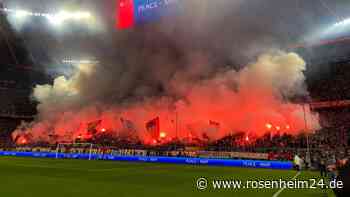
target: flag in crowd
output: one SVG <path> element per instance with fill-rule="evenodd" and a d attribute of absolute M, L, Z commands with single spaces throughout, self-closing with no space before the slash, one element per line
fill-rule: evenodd
<path fill-rule="evenodd" d="M 146 128 L 147 130 L 153 138 L 157 139 L 159 137 L 160 131 L 160 122 L 159 117 L 157 117 L 151 120 L 146 123 Z"/>
<path fill-rule="evenodd" d="M 212 120 L 209 120 L 209 125 L 217 127 L 220 127 L 220 123 Z"/>
<path fill-rule="evenodd" d="M 209 119 L 209 124 L 210 128 L 209 131 L 213 132 L 217 132 L 220 128 L 220 123 L 216 121 L 210 120 Z"/>
<path fill-rule="evenodd" d="M 97 128 L 102 122 L 101 118 L 100 120 L 93 121 L 87 124 L 87 131 L 90 133 L 95 133 L 97 132 Z"/>
<path fill-rule="evenodd" d="M 123 127 L 128 130 L 131 131 L 135 132 L 136 130 L 136 128 L 134 124 L 131 120 L 125 119 L 121 117 L 120 120 Z"/>

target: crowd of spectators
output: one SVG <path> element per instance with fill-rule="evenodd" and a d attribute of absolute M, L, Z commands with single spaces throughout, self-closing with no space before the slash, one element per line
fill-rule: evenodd
<path fill-rule="evenodd" d="M 241 158 L 292 161 L 295 154 L 297 154 L 306 160 L 308 150 L 310 154 L 310 166 L 317 166 L 321 160 L 327 163 L 332 164 L 339 159 L 350 156 L 350 150 L 345 142 L 343 144 L 339 142 L 342 136 L 336 135 L 326 128 L 309 135 L 302 134 L 295 136 L 286 134 L 280 135 L 266 135 L 256 139 L 252 139 L 252 142 L 241 144 L 239 136 L 229 136 L 204 146 L 187 146 L 181 143 L 175 144 L 165 144 L 157 146 L 151 146 L 136 144 L 123 144 L 123 146 L 109 146 L 98 144 L 85 144 L 74 144 L 57 146 L 57 144 L 51 145 L 15 146 L 11 148 L 3 146 L 2 150 L 12 150 L 24 152 L 54 152 L 77 153 L 107 154 L 118 155 L 158 156 L 175 156 L 198 157 L 227 158 Z M 306 145 L 309 141 L 309 146 Z"/>

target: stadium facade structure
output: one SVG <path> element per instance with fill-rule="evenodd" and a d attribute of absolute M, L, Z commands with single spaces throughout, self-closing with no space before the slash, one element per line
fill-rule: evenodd
<path fill-rule="evenodd" d="M 36 112 L 36 104 L 30 98 L 31 91 L 35 81 L 46 80 L 44 75 L 42 75 L 40 71 L 34 69 L 35 67 L 25 46 L 24 41 L 11 27 L 7 19 L 6 13 L 0 11 L 0 52 L 1 50 L 0 67 L 0 144 L 3 143 L 8 142 L 11 133 L 21 121 L 26 120 L 24 121 L 32 120 Z"/>
<path fill-rule="evenodd" d="M 339 143 L 349 144 L 350 128 L 350 90 L 349 92 L 350 84 L 350 40 L 346 40 L 342 41 L 323 45 L 309 46 L 297 49 L 297 52 L 302 55 L 306 62 L 307 62 L 308 68 L 306 72 L 308 89 L 312 100 L 310 105 L 313 110 L 318 112 L 320 116 L 320 122 L 324 132 L 328 132 L 328 136 L 333 135 L 338 139 Z"/>

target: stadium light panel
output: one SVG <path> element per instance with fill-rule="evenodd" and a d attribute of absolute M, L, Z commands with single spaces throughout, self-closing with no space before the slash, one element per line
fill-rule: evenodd
<path fill-rule="evenodd" d="M 53 25 L 58 26 L 62 24 L 63 23 L 63 19 L 59 17 L 58 17 L 55 15 L 51 16 L 53 15 L 48 15 L 47 18 L 49 22 Z"/>
<path fill-rule="evenodd" d="M 30 12 L 29 12 L 25 10 L 16 10 L 15 12 L 15 16 L 18 18 L 22 18 L 26 16 L 30 15 Z"/>
<path fill-rule="evenodd" d="M 44 17 L 53 25 L 57 26 L 62 25 L 65 21 L 74 20 L 79 21 L 88 20 L 94 17 L 92 15 L 90 12 L 84 11 L 80 11 L 70 12 L 63 10 L 57 13 L 52 14 L 50 13 L 30 12 L 30 11 L 18 9 L 2 8 L 1 10 L 7 13 L 12 14 L 18 19 L 21 19 L 28 16 L 40 17 Z"/>
<path fill-rule="evenodd" d="M 350 19 L 346 19 L 340 22 L 338 22 L 334 25 L 336 26 L 340 26 L 349 25 L 350 23 Z"/>
<path fill-rule="evenodd" d="M 99 61 L 95 60 L 84 59 L 80 60 L 68 59 L 64 59 L 63 58 L 62 63 L 67 64 L 99 64 Z"/>
<path fill-rule="evenodd" d="M 65 20 L 69 19 L 70 16 L 69 13 L 68 13 L 64 11 L 60 11 L 59 13 L 52 15 L 48 15 L 47 18 L 50 22 L 52 24 L 56 26 L 62 25 Z"/>
<path fill-rule="evenodd" d="M 74 12 L 60 11 L 59 13 L 52 15 L 47 15 L 48 20 L 54 25 L 60 25 L 64 23 L 65 21 L 72 20 L 76 20 L 78 21 L 90 19 L 92 17 L 91 13 L 87 12 Z"/>
<path fill-rule="evenodd" d="M 62 20 L 66 20 L 70 18 L 71 18 L 71 16 L 72 14 L 68 12 L 64 11 L 61 11 L 55 15 L 55 17 L 60 18 Z"/>
<path fill-rule="evenodd" d="M 73 13 L 71 17 L 72 18 L 76 20 L 82 20 L 91 18 L 91 13 L 87 12 L 75 12 L 77 13 Z"/>

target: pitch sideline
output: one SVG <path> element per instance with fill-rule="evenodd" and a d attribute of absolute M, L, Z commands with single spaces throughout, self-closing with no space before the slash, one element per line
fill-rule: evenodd
<path fill-rule="evenodd" d="M 274 194 L 272 197 L 278 197 L 282 192 L 282 190 L 283 192 L 285 188 L 281 188 L 275 193 Z M 291 179 L 294 180 L 301 174 L 301 171 L 297 172 L 297 174 Z"/>

